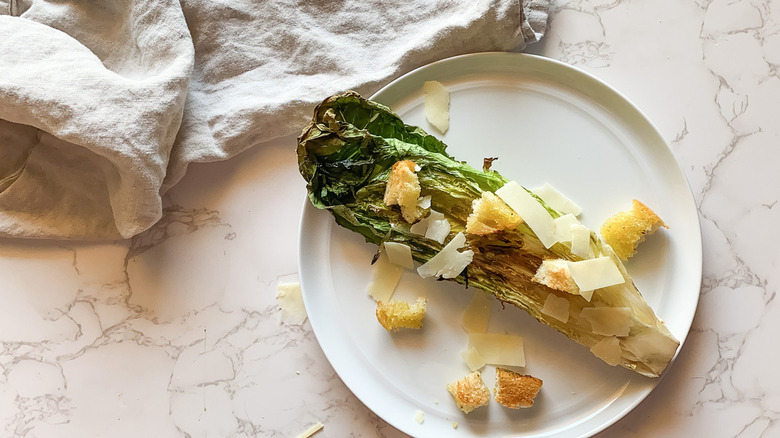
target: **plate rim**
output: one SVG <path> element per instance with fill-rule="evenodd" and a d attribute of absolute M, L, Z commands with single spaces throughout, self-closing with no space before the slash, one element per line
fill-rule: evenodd
<path fill-rule="evenodd" d="M 606 90 L 630 108 L 660 140 L 673 164 L 675 172 L 679 174 L 687 190 L 685 194 L 687 204 L 692 207 L 695 220 L 692 225 L 696 233 L 688 237 L 694 240 L 693 244 L 697 249 L 694 259 L 687 262 L 693 266 L 694 276 L 698 286 L 696 294 L 691 293 L 690 302 L 686 307 L 690 309 L 685 318 L 679 318 L 685 328 L 685 333 L 675 335 L 681 343 L 666 369 L 650 388 L 606 421 L 592 427 L 584 436 L 592 436 L 606 429 L 635 409 L 656 387 L 674 365 L 688 337 L 699 304 L 701 283 L 703 275 L 703 253 L 700 218 L 690 183 L 681 166 L 679 160 L 652 120 L 625 95 L 598 77 L 577 67 L 558 60 L 534 54 L 510 52 L 481 52 L 459 55 L 435 61 L 416 68 L 394 79 L 371 95 L 372 99 L 423 71 L 444 64 L 460 62 L 464 59 L 501 58 L 540 63 L 550 65 L 582 77 Z M 326 358 L 346 387 L 370 410 L 389 424 L 406 434 L 415 435 L 423 430 L 411 430 L 405 425 L 393 421 L 367 401 L 355 383 L 344 378 L 336 367 L 340 360 L 334 356 L 333 351 L 326 351 L 320 336 L 322 329 L 318 330 L 319 324 L 316 319 L 308 318 L 316 339 Z M 310 203 L 307 192 L 304 196 L 303 205 L 299 219 L 298 252 L 298 269 L 304 304 L 307 309 L 312 305 L 304 281 L 304 252 L 308 244 L 304 239 L 304 228 L 310 215 L 321 213 Z M 553 436 L 558 435 L 546 433 L 540 436 Z"/>

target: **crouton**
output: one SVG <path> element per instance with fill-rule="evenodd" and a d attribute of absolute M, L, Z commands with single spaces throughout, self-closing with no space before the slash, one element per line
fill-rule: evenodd
<path fill-rule="evenodd" d="M 472 201 L 472 213 L 467 217 L 466 232 L 479 235 L 487 235 L 501 230 L 517 228 L 524 220 L 506 204 L 506 203 L 493 193 L 487 191 L 482 193 L 481 197 Z"/>
<path fill-rule="evenodd" d="M 389 206 L 394 205 L 399 205 L 404 219 L 409 223 L 413 223 L 420 219 L 426 211 L 418 205 L 418 200 L 421 192 L 421 188 L 418 177 L 415 173 L 417 166 L 413 161 L 407 160 L 395 162 L 391 169 L 385 191 L 384 198 L 384 203 Z"/>
<path fill-rule="evenodd" d="M 416 304 L 412 305 L 404 301 L 390 300 L 387 302 L 379 301 L 377 305 L 376 316 L 381 325 L 389 332 L 396 331 L 401 328 L 418 329 L 422 327 L 422 321 L 426 313 L 427 307 L 427 300 L 422 297 L 418 297 Z"/>
<path fill-rule="evenodd" d="M 484 383 L 479 371 L 475 371 L 470 374 L 457 381 L 448 384 L 447 388 L 454 399 L 457 405 L 464 413 L 468 413 L 477 408 L 488 404 L 490 399 L 490 390 Z"/>
<path fill-rule="evenodd" d="M 579 288 L 573 279 L 566 260 L 562 259 L 545 259 L 542 263 L 531 280 L 535 282 L 556 290 L 567 292 L 576 295 L 580 293 Z"/>
<path fill-rule="evenodd" d="M 636 254 L 638 244 L 644 241 L 646 237 L 654 232 L 660 227 L 669 228 L 658 215 L 640 201 L 633 199 L 631 210 L 620 212 L 609 218 L 602 224 L 601 233 L 603 240 L 612 247 L 618 257 L 622 260 L 627 260 Z"/>
<path fill-rule="evenodd" d="M 514 409 L 523 408 L 527 408 L 533 406 L 535 398 L 539 392 L 543 383 L 541 379 L 528 375 L 523 375 L 507 369 L 501 368 L 496 368 L 496 382 L 494 390 L 496 402 L 506 407 Z"/>

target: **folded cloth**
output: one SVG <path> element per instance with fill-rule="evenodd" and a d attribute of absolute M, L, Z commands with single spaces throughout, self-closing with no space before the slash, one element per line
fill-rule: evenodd
<path fill-rule="evenodd" d="M 128 238 L 149 228 L 162 216 L 162 195 L 184 176 L 188 163 L 222 160 L 275 138 L 296 132 L 307 120 L 314 105 L 331 94 L 351 89 L 368 95 L 401 74 L 432 61 L 459 54 L 482 51 L 516 51 L 540 39 L 546 29 L 549 0 L 442 0 L 400 1 L 378 0 L 116 0 L 90 1 L 0 0 L 0 236 L 82 239 Z"/>

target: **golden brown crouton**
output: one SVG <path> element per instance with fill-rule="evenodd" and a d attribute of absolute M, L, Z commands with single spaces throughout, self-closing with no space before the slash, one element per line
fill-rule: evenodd
<path fill-rule="evenodd" d="M 403 301 L 391 300 L 387 302 L 379 301 L 377 305 L 376 316 L 381 325 L 388 331 L 396 331 L 400 328 L 418 329 L 422 327 L 422 320 L 426 314 L 427 302 L 425 298 L 420 297 L 413 306 L 408 303 Z"/>
<path fill-rule="evenodd" d="M 573 279 L 568 266 L 568 262 L 563 259 L 545 259 L 542 263 L 531 280 L 556 290 L 563 291 L 573 294 L 579 294 L 579 288 Z"/>
<path fill-rule="evenodd" d="M 490 399 L 490 392 L 488 388 L 484 383 L 482 379 L 479 371 L 475 371 L 470 374 L 457 381 L 448 383 L 447 388 L 454 399 L 457 405 L 464 413 L 468 413 L 477 408 L 488 404 Z"/>
<path fill-rule="evenodd" d="M 406 221 L 410 223 L 414 223 L 421 218 L 425 211 L 417 205 L 421 190 L 419 180 L 415 172 L 417 166 L 413 161 L 407 160 L 395 162 L 391 169 L 385 191 L 384 198 L 384 203 L 389 206 L 392 205 L 399 205 L 403 216 Z"/>
<path fill-rule="evenodd" d="M 529 375 L 523 375 L 507 369 L 501 368 L 496 368 L 495 400 L 500 404 L 511 409 L 526 408 L 533 406 L 535 398 L 539 392 L 542 386 L 542 380 Z"/>
<path fill-rule="evenodd" d="M 624 261 L 636 254 L 638 244 L 645 240 L 646 236 L 653 233 L 660 227 L 669 228 L 655 212 L 637 200 L 633 200 L 631 210 L 620 212 L 605 221 L 600 229 L 603 240 L 612 247 L 618 257 Z"/>
<path fill-rule="evenodd" d="M 467 219 L 466 232 L 471 234 L 484 235 L 490 234 L 501 230 L 517 228 L 524 220 L 506 204 L 506 203 L 493 193 L 487 191 L 482 193 L 481 197 L 472 201 L 472 212 Z"/>

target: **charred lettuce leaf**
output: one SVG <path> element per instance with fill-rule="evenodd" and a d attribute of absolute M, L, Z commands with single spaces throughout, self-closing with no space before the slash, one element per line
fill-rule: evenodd
<path fill-rule="evenodd" d="M 423 195 L 431 195 L 432 209 L 444 214 L 451 226 L 450 238 L 459 232 L 463 232 L 474 201 L 485 191 L 494 192 L 510 181 L 495 171 L 476 169 L 448 154 L 444 143 L 417 127 L 407 125 L 387 107 L 363 98 L 352 91 L 326 98 L 315 110 L 313 119 L 299 137 L 297 151 L 300 172 L 307 184 L 309 199 L 315 207 L 328 210 L 340 225 L 360 234 L 369 242 L 378 245 L 385 241 L 403 242 L 412 248 L 413 259 L 423 264 L 441 250 L 442 244 L 411 232 L 399 209 L 384 204 L 383 197 L 391 166 L 399 160 L 413 160 L 421 169 L 417 172 Z M 503 302 L 512 304 L 524 310 L 537 319 L 597 353 L 607 346 L 619 345 L 619 358 L 613 362 L 646 376 L 658 377 L 674 356 L 679 344 L 645 301 L 614 252 L 593 232 L 590 239 L 595 257 L 612 257 L 626 280 L 624 284 L 598 289 L 589 303 L 582 296 L 556 290 L 530 280 L 545 259 L 582 260 L 571 253 L 569 245 L 559 242 L 547 249 L 526 224 L 516 228 L 482 236 L 466 233 L 468 248 L 474 251 L 473 261 L 454 281 L 484 290 Z M 626 336 L 597 335 L 590 320 L 580 316 L 583 309 L 595 307 L 631 308 L 630 332 Z M 565 323 L 542 312 L 546 298 L 550 293 L 569 301 L 570 318 Z M 555 218 L 561 215 L 534 195 L 537 201 Z"/>

